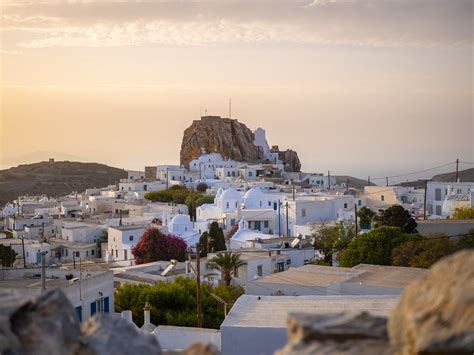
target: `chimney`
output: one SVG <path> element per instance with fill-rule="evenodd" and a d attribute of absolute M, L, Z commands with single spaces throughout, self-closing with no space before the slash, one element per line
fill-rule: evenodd
<path fill-rule="evenodd" d="M 150 313 L 151 307 L 149 303 L 150 302 L 146 302 L 144 308 L 144 323 L 142 327 L 141 326 L 141 330 L 147 333 L 152 333 L 156 327 L 156 326 L 151 323 L 150 318 Z"/>
<path fill-rule="evenodd" d="M 133 320 L 132 311 L 130 310 L 124 310 L 126 311 L 122 311 L 121 314 L 122 319 L 123 319 L 131 323 L 133 322 Z"/>

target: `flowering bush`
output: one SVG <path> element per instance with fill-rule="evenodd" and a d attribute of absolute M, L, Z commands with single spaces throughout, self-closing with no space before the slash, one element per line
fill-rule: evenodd
<path fill-rule="evenodd" d="M 179 261 L 185 261 L 187 245 L 183 239 L 174 235 L 162 233 L 159 229 L 153 228 L 149 228 L 144 233 L 142 237 L 135 247 L 131 250 L 135 260 L 135 264 L 140 264 L 157 261 L 168 261 L 172 259 Z"/>

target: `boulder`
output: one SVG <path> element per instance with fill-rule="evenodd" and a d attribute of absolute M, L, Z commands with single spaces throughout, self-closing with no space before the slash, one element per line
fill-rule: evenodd
<path fill-rule="evenodd" d="M 198 158 L 203 152 L 208 153 L 220 153 L 224 159 L 234 160 L 239 162 L 256 163 L 265 162 L 262 150 L 254 144 L 255 137 L 254 133 L 244 124 L 235 119 L 225 118 L 218 116 L 204 116 L 199 120 L 194 120 L 192 124 L 184 132 L 181 146 L 180 157 L 180 163 L 188 169 L 190 161 Z M 279 151 L 277 146 L 273 146 L 272 150 L 278 153 L 279 159 L 283 161 L 286 171 L 300 171 L 301 165 L 296 152 L 291 150 Z"/>
<path fill-rule="evenodd" d="M 53 290 L 45 293 L 33 301 L 28 302 L 22 306 L 10 317 L 11 329 L 16 336 L 21 346 L 21 354 L 53 355 L 74 354 L 80 346 L 79 340 L 80 334 L 80 324 L 74 311 L 73 307 L 65 295 L 59 290 Z"/>
<path fill-rule="evenodd" d="M 390 354 L 389 344 L 387 335 L 386 324 L 387 322 L 385 318 L 372 315 L 366 312 L 348 312 L 346 313 L 341 313 L 321 315 L 305 314 L 291 314 L 288 318 L 287 322 L 288 328 L 288 344 L 276 354 L 278 355 L 301 354 L 332 354 L 336 353 L 341 354 Z"/>
<path fill-rule="evenodd" d="M 159 344 L 155 336 L 142 331 L 134 324 L 123 319 L 114 317 L 110 315 L 104 314 L 91 318 L 83 324 L 82 329 L 82 338 L 81 336 L 82 348 L 78 355 L 104 355 L 109 354 L 113 355 L 124 354 L 142 354 L 157 355 L 161 353 Z"/>
<path fill-rule="evenodd" d="M 455 254 L 444 258 L 431 267 L 428 273 L 420 280 L 412 284 L 406 288 L 397 305 L 392 311 L 389 322 L 389 329 L 390 341 L 397 354 L 474 354 L 474 251 L 461 251 Z"/>

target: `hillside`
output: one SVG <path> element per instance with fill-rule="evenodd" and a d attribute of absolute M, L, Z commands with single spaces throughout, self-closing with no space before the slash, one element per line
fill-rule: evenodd
<path fill-rule="evenodd" d="M 456 172 L 451 172 L 435 175 L 430 179 L 431 181 L 446 182 L 455 182 L 456 178 Z M 474 182 L 474 167 L 469 169 L 459 171 L 459 178 L 461 182 Z M 399 186 L 412 186 L 421 188 L 425 187 L 423 181 L 412 181 L 410 182 L 400 183 Z"/>
<path fill-rule="evenodd" d="M 336 183 L 340 184 L 341 183 L 348 183 L 348 187 L 350 188 L 354 188 L 360 190 L 364 190 L 364 186 L 367 186 L 367 180 L 365 180 L 357 178 L 350 176 L 337 175 L 333 177 L 337 178 L 336 179 Z M 369 185 L 374 186 L 375 184 L 371 182 Z"/>
<path fill-rule="evenodd" d="M 64 161 L 56 162 L 43 162 L 21 165 L 0 171 L 0 206 L 22 195 L 39 195 L 44 194 L 55 197 L 66 195 L 76 190 L 82 193 L 86 188 L 97 187 L 102 187 L 127 177 L 127 172 L 124 170 L 97 163 L 87 163 Z"/>

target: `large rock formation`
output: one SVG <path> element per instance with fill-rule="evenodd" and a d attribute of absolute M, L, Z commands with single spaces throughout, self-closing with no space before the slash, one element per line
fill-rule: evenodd
<path fill-rule="evenodd" d="M 254 144 L 255 135 L 245 124 L 239 122 L 235 119 L 225 118 L 218 116 L 205 116 L 198 120 L 194 120 L 192 124 L 184 132 L 181 146 L 180 159 L 181 164 L 188 168 L 190 160 L 197 159 L 203 152 L 210 153 L 220 153 L 224 159 L 231 159 L 237 161 L 252 163 L 264 162 L 264 156 L 262 150 Z M 285 170 L 290 171 L 300 171 L 301 165 L 296 152 L 288 150 L 283 152 L 278 152 L 279 158 L 285 163 Z"/>
<path fill-rule="evenodd" d="M 288 344 L 275 354 L 282 355 L 327 354 L 354 355 L 419 355 L 474 354 L 474 250 L 460 252 L 439 260 L 421 280 L 416 281 L 406 288 L 388 320 L 368 313 L 355 313 L 351 312 L 325 315 L 293 314 L 288 317 Z"/>
<path fill-rule="evenodd" d="M 406 288 L 398 304 L 391 314 L 389 321 L 389 329 L 390 341 L 398 354 L 474 354 L 474 251 L 462 251 L 443 259 L 432 266 L 424 278 L 412 284 Z"/>

